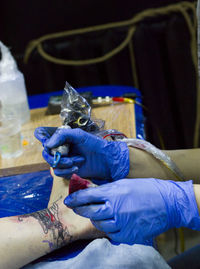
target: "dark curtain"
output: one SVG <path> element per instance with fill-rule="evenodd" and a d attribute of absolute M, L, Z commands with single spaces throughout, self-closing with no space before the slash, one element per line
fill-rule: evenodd
<path fill-rule="evenodd" d="M 159 146 L 160 142 L 159 134 L 167 149 L 184 148 L 189 148 L 193 147 L 193 140 L 196 112 L 196 80 L 195 71 L 191 56 L 190 37 L 186 23 L 180 15 L 173 15 L 157 23 L 155 22 L 150 24 L 146 23 L 142 23 L 135 35 L 134 39 L 136 59 L 138 72 L 140 89 L 143 95 L 144 105 L 148 108 L 147 117 L 147 135 L 153 143 Z"/>
<path fill-rule="evenodd" d="M 92 65 L 78 67 L 57 65 L 46 61 L 34 50 L 26 66 L 23 62 L 23 55 L 28 42 L 43 35 L 50 33 L 130 19 L 135 14 L 147 8 L 157 7 L 182 1 L 161 0 L 147 1 L 143 0 L 129 1 L 97 1 L 86 0 L 82 1 L 49 1 L 12 1 L 8 0 L 1 3 L 0 15 L 0 40 L 10 47 L 13 54 L 17 61 L 19 68 L 25 75 L 27 90 L 29 95 L 54 91 L 62 89 L 66 80 L 75 87 L 94 85 L 135 85 L 132 74 L 129 51 L 127 48 L 106 62 Z M 159 133 L 167 149 L 186 148 L 192 148 L 196 108 L 196 97 L 195 72 L 191 57 L 190 46 L 190 38 L 186 24 L 180 13 L 171 15 L 147 20 L 139 24 L 133 39 L 137 73 L 139 82 L 139 88 L 143 97 L 143 102 L 147 109 L 145 110 L 147 139 L 157 146 L 161 147 Z M 122 42 L 127 33 L 127 28 L 121 28 L 54 40 L 42 43 L 45 51 L 56 57 L 65 59 L 84 59 L 98 57 L 111 50 Z"/>

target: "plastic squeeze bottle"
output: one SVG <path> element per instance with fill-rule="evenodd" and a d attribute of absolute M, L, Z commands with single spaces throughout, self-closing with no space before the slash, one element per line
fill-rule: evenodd
<path fill-rule="evenodd" d="M 17 65 L 15 60 L 11 54 L 8 48 L 0 41 L 1 58 L 0 63 L 0 98 L 2 106 L 2 113 L 4 117 L 13 116 L 20 119 L 22 125 L 30 120 L 30 112 L 28 104 L 27 95 L 24 78 L 23 74 L 18 70 Z"/>

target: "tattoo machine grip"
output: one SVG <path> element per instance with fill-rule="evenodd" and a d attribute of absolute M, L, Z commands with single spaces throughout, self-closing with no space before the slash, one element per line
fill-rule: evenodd
<path fill-rule="evenodd" d="M 51 153 L 54 157 L 54 161 L 52 167 L 55 168 L 56 168 L 56 167 L 60 160 L 61 156 L 67 156 L 69 152 L 69 144 L 65 144 L 65 145 L 60 146 L 56 148 L 51 149 Z M 67 129 L 71 129 L 72 128 L 68 125 L 64 125 L 60 127 L 59 128 L 59 129 L 63 128 Z"/>

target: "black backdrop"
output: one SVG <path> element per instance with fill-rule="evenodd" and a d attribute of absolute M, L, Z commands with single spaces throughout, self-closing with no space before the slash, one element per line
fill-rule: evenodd
<path fill-rule="evenodd" d="M 81 67 L 73 67 L 56 65 L 43 60 L 35 50 L 26 66 L 23 62 L 23 55 L 28 42 L 45 34 L 89 26 L 130 19 L 135 14 L 147 8 L 157 7 L 182 1 L 153 0 L 120 1 L 116 0 L 108 1 L 91 0 L 77 1 L 71 0 L 65 1 L 61 0 L 55 1 L 50 0 L 32 1 L 1 0 L 0 15 L 0 40 L 10 47 L 20 69 L 25 75 L 27 90 L 29 95 L 63 89 L 64 81 L 67 80 L 75 87 L 94 85 L 135 85 L 132 76 L 128 49 L 124 49 L 121 53 L 104 63 Z M 139 87 L 143 96 L 143 102 L 148 109 L 147 118 L 147 139 L 159 147 L 158 128 L 167 149 L 182 148 L 192 148 L 196 108 L 196 91 L 194 69 L 191 59 L 190 50 L 190 39 L 185 22 L 179 14 L 175 14 L 168 17 L 164 17 L 144 22 L 140 24 L 134 37 L 134 45 L 139 82 Z M 96 57 L 110 50 L 125 37 L 126 29 L 109 30 L 68 39 L 61 39 L 44 43 L 44 49 L 51 54 L 61 58 L 80 59 Z"/>

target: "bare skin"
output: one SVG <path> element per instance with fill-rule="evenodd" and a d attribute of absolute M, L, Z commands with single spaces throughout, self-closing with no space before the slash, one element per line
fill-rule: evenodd
<path fill-rule="evenodd" d="M 155 178 L 166 179 L 177 180 L 173 173 L 169 170 L 160 162 L 151 155 L 142 150 L 134 148 L 129 148 L 130 154 L 130 171 L 128 177 L 131 178 L 148 178 L 152 177 Z M 200 184 L 200 148 L 196 149 L 174 150 L 163 151 L 170 156 L 173 161 L 174 161 L 185 177 L 185 180 L 193 180 L 195 184 Z"/>

